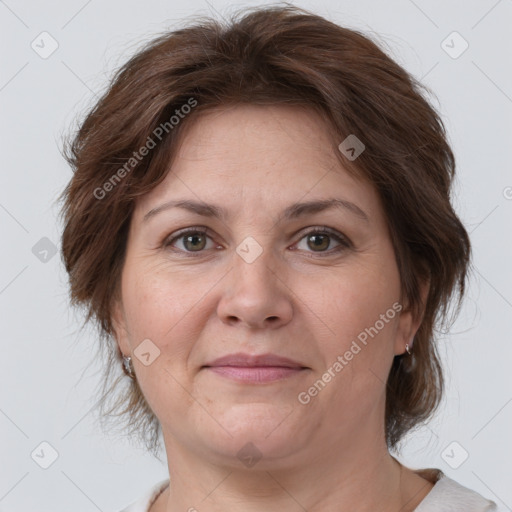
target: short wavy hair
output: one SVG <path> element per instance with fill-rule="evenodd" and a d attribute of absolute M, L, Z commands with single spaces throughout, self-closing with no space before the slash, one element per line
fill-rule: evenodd
<path fill-rule="evenodd" d="M 100 347 L 106 355 L 100 398 L 101 419 L 125 417 L 129 428 L 157 458 L 161 426 L 135 381 L 124 376 L 112 322 L 112 306 L 119 297 L 119 287 L 127 241 L 127 235 L 135 200 L 153 189 L 165 178 L 183 128 L 193 119 L 209 109 L 240 104 L 271 105 L 295 105 L 315 110 L 327 124 L 335 152 L 346 170 L 372 183 L 382 201 L 400 275 L 402 296 L 422 320 L 414 341 L 413 357 L 395 356 L 387 381 L 385 420 L 385 436 L 389 448 L 395 448 L 405 433 L 429 419 L 442 399 L 444 382 L 435 336 L 436 328 L 447 320 L 452 298 L 457 294 L 459 311 L 470 262 L 470 240 L 451 204 L 451 190 L 455 172 L 455 162 L 441 117 L 425 96 L 432 92 L 406 72 L 370 38 L 355 30 L 345 28 L 310 12 L 286 4 L 238 11 L 227 22 L 201 16 L 182 28 L 159 35 L 141 49 L 114 74 L 108 88 L 64 146 L 64 155 L 75 173 L 61 195 L 63 220 L 62 257 L 69 276 L 71 305 L 86 308 L 84 325 L 93 320 L 99 331 Z M 365 151 L 353 162 L 336 148 L 349 134 L 354 134 L 365 144 Z M 158 132 L 158 143 L 142 158 L 134 158 L 135 152 L 153 140 Z M 423 302 L 420 292 L 422 282 L 429 282 L 428 296 Z M 181 112 L 190 112 L 176 123 L 171 119 Z M 193 102 L 194 108 L 180 110 Z"/>

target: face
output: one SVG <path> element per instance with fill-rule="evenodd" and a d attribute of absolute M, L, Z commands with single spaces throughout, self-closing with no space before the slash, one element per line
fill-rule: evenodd
<path fill-rule="evenodd" d="M 121 301 L 113 314 L 117 339 L 123 353 L 132 357 L 139 385 L 161 424 L 169 459 L 174 446 L 211 461 L 240 466 L 240 454 L 261 455 L 260 467 L 303 463 L 332 452 L 333 443 L 348 452 L 365 439 L 382 437 L 384 426 L 385 382 L 394 356 L 403 352 L 418 326 L 401 300 L 399 274 L 380 199 L 371 184 L 348 175 L 337 158 L 325 124 L 315 113 L 293 107 L 244 106 L 205 113 L 189 125 L 166 179 L 137 203 L 131 222 L 121 286 Z"/>

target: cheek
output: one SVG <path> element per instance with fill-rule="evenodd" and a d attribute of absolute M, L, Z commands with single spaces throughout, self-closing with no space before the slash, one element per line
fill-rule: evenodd
<path fill-rule="evenodd" d="M 323 344 L 325 363 L 329 364 L 350 349 L 354 354 L 346 354 L 354 368 L 361 364 L 367 367 L 371 365 L 387 365 L 389 357 L 393 349 L 393 341 L 400 307 L 399 302 L 399 278 L 397 270 L 392 261 L 385 265 L 378 264 L 347 268 L 347 272 L 340 272 L 335 281 L 329 280 L 327 291 L 323 295 L 320 307 L 317 307 L 318 314 L 329 328 L 327 339 Z"/>
<path fill-rule="evenodd" d="M 126 267 L 123 277 L 123 301 L 126 306 L 128 321 L 138 335 L 153 336 L 158 343 L 165 343 L 182 321 L 190 315 L 194 315 L 194 309 L 198 304 L 204 292 L 203 280 L 199 279 L 187 280 L 178 272 L 174 272 L 162 265 L 138 264 L 132 261 L 132 265 Z"/>
<path fill-rule="evenodd" d="M 199 298 L 205 293 L 192 286 L 185 286 L 168 274 L 164 276 L 162 272 L 140 271 L 137 275 L 127 273 L 123 285 L 123 301 L 129 329 L 129 337 L 133 353 L 138 382 L 146 399 L 159 418 L 166 416 L 163 412 L 169 405 L 172 396 L 173 410 L 177 408 L 183 412 L 192 405 L 192 400 L 180 383 L 188 387 L 187 362 L 195 341 L 199 337 L 203 327 L 199 321 L 197 310 Z M 141 353 L 149 353 L 148 358 L 138 357 Z"/>
<path fill-rule="evenodd" d="M 153 363 L 149 366 L 139 365 L 138 369 L 142 380 L 150 376 L 141 375 L 157 371 L 161 373 L 166 369 L 174 373 L 180 373 L 194 340 L 202 328 L 200 322 L 190 321 L 198 316 L 196 309 L 200 298 L 204 293 L 193 285 L 186 286 L 172 276 L 148 269 L 138 269 L 138 274 L 130 273 L 128 267 L 123 282 L 123 300 L 132 349 L 137 356 L 137 349 L 145 339 L 152 343 L 145 342 L 156 356 Z"/>

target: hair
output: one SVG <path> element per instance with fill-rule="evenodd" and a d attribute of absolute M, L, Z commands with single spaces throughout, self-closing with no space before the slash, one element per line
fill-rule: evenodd
<path fill-rule="evenodd" d="M 429 91 L 366 36 L 356 30 L 345 28 L 307 11 L 288 5 L 237 11 L 228 22 L 199 17 L 185 27 L 159 35 L 144 46 L 116 72 L 103 95 L 86 116 L 71 140 L 65 142 L 64 155 L 75 173 L 61 195 L 63 216 L 62 257 L 69 276 L 71 305 L 85 308 L 85 323 L 92 321 L 98 328 L 100 349 L 106 354 L 100 402 L 102 421 L 107 417 L 125 417 L 128 426 L 156 456 L 162 427 L 135 381 L 124 375 L 112 321 L 113 304 L 120 298 L 119 289 L 131 217 L 136 199 L 154 189 L 166 176 L 183 129 L 204 111 L 243 104 L 264 105 L 291 105 L 316 111 L 329 127 L 335 153 L 346 170 L 374 185 L 382 202 L 400 274 L 402 297 L 421 322 L 415 337 L 413 356 L 395 356 L 387 381 L 385 416 L 385 437 L 389 449 L 395 448 L 405 434 L 431 417 L 441 402 L 444 382 L 435 336 L 436 327 L 447 320 L 452 297 L 458 295 L 457 313 L 460 307 L 470 262 L 470 243 L 468 234 L 453 209 L 450 198 L 456 163 L 440 116 L 423 94 Z M 337 147 L 351 133 L 363 142 L 366 150 L 352 162 Z M 429 283 L 427 298 L 422 301 L 421 286 Z"/>

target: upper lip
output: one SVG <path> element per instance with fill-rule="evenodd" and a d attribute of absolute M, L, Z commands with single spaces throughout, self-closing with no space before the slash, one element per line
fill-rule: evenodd
<path fill-rule="evenodd" d="M 221 366 L 254 367 L 278 367 L 301 368 L 305 368 L 305 366 L 298 362 L 292 359 L 268 353 L 259 355 L 253 355 L 241 353 L 235 353 L 220 357 L 205 364 L 204 367 Z"/>

